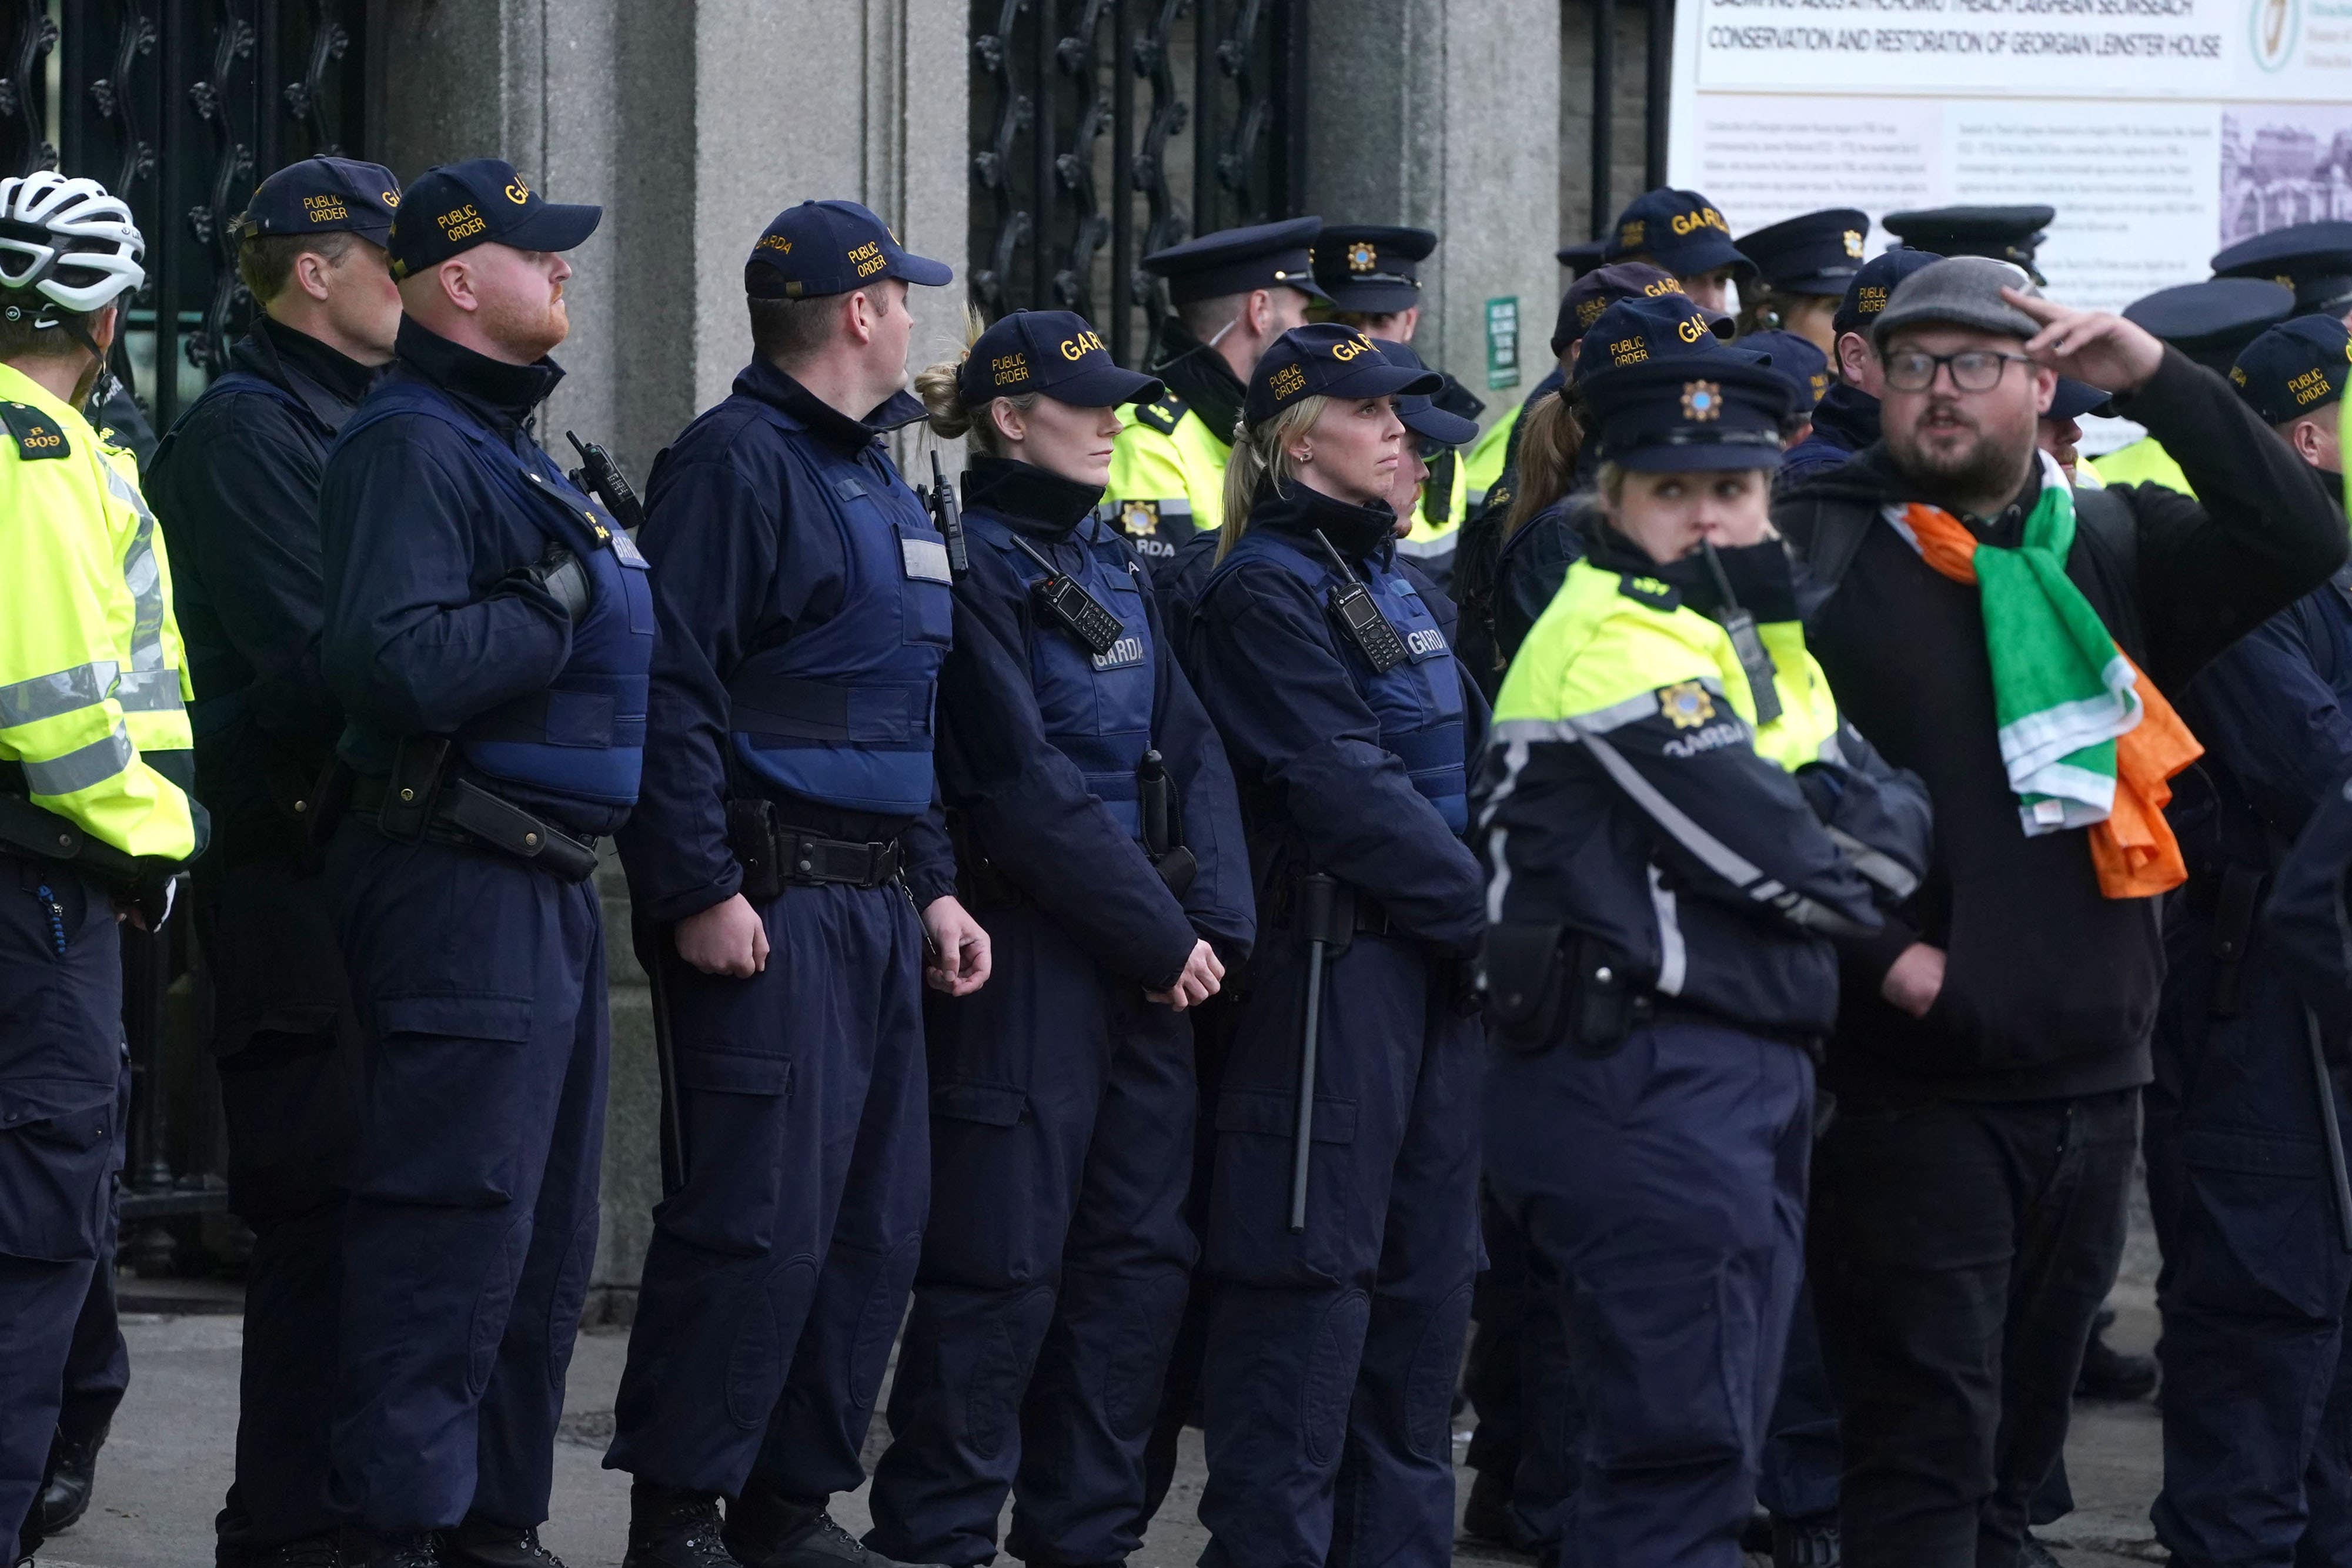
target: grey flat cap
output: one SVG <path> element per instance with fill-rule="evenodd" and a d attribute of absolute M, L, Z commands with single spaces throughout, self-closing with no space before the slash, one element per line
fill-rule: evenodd
<path fill-rule="evenodd" d="M 2038 298 L 2040 292 L 2024 270 L 2012 263 L 1982 256 L 1955 256 L 1940 260 L 1917 271 L 1898 286 L 1872 327 L 1873 344 L 1882 349 L 1893 333 L 1913 325 L 1932 324 L 1966 328 L 2026 340 L 2042 330 L 2041 323 L 2000 297 L 2004 287 Z"/>

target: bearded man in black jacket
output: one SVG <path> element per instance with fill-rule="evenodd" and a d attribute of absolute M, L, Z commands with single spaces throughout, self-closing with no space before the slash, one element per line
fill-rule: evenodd
<path fill-rule="evenodd" d="M 1823 1340 L 1843 1409 L 1843 1545 L 1846 1568 L 2011 1568 L 2033 1493 L 2063 1449 L 2071 1396 L 2092 1322 L 2119 1260 L 2163 962 L 2158 899 L 2102 877 L 2092 836 L 2011 784 L 1979 588 L 1928 563 L 1914 504 L 1941 509 L 1974 537 L 1977 557 L 2021 548 L 2046 482 L 2034 435 L 2061 374 L 2116 392 L 2118 407 L 2179 455 L 2201 501 L 2161 488 L 2070 492 L 2074 525 L 2051 601 L 2078 594 L 2157 693 L 2178 693 L 2206 660 L 2327 577 L 2347 558 L 2345 529 L 2321 484 L 2218 377 L 2118 317 L 2055 306 L 2009 264 L 1966 256 L 1935 263 L 1899 286 L 1873 329 L 1885 378 L 1880 442 L 1778 501 L 1773 515 L 1815 578 L 1806 635 L 1846 715 L 1894 764 L 1924 777 L 1937 814 L 1936 860 L 1913 907 L 1914 929 L 1893 931 L 1874 962 L 1848 965 L 1846 1001 L 1822 1079 L 1839 1108 L 1815 1155 L 1810 1260 Z"/>

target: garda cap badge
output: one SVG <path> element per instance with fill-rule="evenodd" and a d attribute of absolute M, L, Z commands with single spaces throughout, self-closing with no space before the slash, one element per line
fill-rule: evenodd
<path fill-rule="evenodd" d="M 1158 507 L 1155 501 L 1139 499 L 1124 502 L 1118 514 L 1118 521 L 1122 531 L 1131 537 L 1147 538 L 1156 533 L 1158 521 Z"/>
<path fill-rule="evenodd" d="M 1678 729 L 1698 728 L 1716 716 L 1710 694 L 1695 679 L 1660 688 L 1656 694 L 1661 711 Z"/>
<path fill-rule="evenodd" d="M 1681 405 L 1685 418 L 1699 423 L 1719 419 L 1722 399 L 1719 384 L 1705 380 L 1695 380 L 1685 384 L 1681 397 Z"/>
<path fill-rule="evenodd" d="M 1349 246 L 1347 255 L 1349 264 L 1352 271 L 1361 273 L 1370 272 L 1376 265 L 1377 254 L 1374 246 L 1368 242 L 1359 241 Z"/>
<path fill-rule="evenodd" d="M 1843 232 L 1843 242 L 1846 254 L 1850 258 L 1860 259 L 1864 255 L 1864 235 L 1858 231 L 1849 229 Z"/>

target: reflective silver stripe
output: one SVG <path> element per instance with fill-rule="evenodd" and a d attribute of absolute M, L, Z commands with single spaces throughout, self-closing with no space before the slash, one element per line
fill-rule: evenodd
<path fill-rule="evenodd" d="M 1426 559 L 1454 552 L 1459 544 L 1459 527 L 1430 538 L 1424 539 L 1407 538 L 1396 541 L 1395 553 L 1417 559 Z"/>
<path fill-rule="evenodd" d="M 123 712 L 177 712 L 184 707 L 178 671 L 169 668 L 125 672 L 121 677 L 115 695 Z"/>
<path fill-rule="evenodd" d="M 1874 934 L 1875 928 L 1854 922 L 1764 876 L 1763 872 L 1676 808 L 1597 733 L 1587 731 L 1583 737 L 1593 756 L 1624 792 L 1670 836 L 1718 875 L 1759 903 L 1769 904 L 1797 927 L 1824 936 L 1861 936 Z"/>
<path fill-rule="evenodd" d="M 1192 508 L 1189 497 L 1161 498 L 1155 503 L 1161 517 L 1171 519 L 1179 518 L 1189 519 L 1192 517 Z"/>
<path fill-rule="evenodd" d="M 19 762 L 32 794 L 57 797 L 82 790 L 124 771 L 135 757 L 135 747 L 122 727 L 118 724 L 110 736 L 46 762 L 23 759 Z"/>
<path fill-rule="evenodd" d="M 100 661 L 0 687 L 0 726 L 10 727 L 27 725 L 101 704 L 117 679 L 118 666 L 112 661 Z"/>
<path fill-rule="evenodd" d="M 126 480 L 110 462 L 99 462 L 110 492 L 136 513 L 139 522 L 122 563 L 123 579 L 134 602 L 134 624 L 131 641 L 131 668 L 136 671 L 161 670 L 163 666 L 162 632 L 163 607 L 160 569 L 152 549 L 156 520 L 134 485 Z"/>
<path fill-rule="evenodd" d="M 1506 733 L 1515 727 L 1525 727 L 1533 724 L 1549 730 L 1551 727 L 1538 721 L 1508 721 L 1494 727 L 1493 738 L 1504 742 L 1504 776 L 1491 794 L 1478 821 L 1480 830 L 1490 832 L 1489 853 L 1492 866 L 1487 902 L 1489 925 L 1500 925 L 1504 918 L 1503 904 L 1512 875 L 1506 852 L 1507 831 L 1492 826 L 1498 807 L 1515 792 L 1517 780 L 1528 759 L 1530 737 L 1524 734 Z"/>
<path fill-rule="evenodd" d="M 1644 691 L 1633 696 L 1602 708 L 1570 716 L 1566 722 L 1583 734 L 1606 733 L 1654 716 L 1660 711 L 1659 698 L 1654 691 Z"/>
<path fill-rule="evenodd" d="M 1858 873 L 1898 900 L 1910 897 L 1917 888 L 1918 879 L 1899 862 L 1838 828 L 1829 826 L 1825 831 Z"/>
<path fill-rule="evenodd" d="M 1687 975 L 1687 949 L 1678 921 L 1678 902 L 1675 894 L 1664 886 L 1659 869 L 1654 862 L 1646 867 L 1651 899 L 1657 922 L 1661 946 L 1659 972 L 1654 988 L 1665 996 L 1680 996 Z"/>

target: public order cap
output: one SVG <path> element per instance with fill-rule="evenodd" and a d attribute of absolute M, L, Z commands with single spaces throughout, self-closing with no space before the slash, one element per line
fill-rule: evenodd
<path fill-rule="evenodd" d="M 1015 310 L 987 328 L 972 344 L 958 371 L 958 394 L 968 408 L 998 397 L 1041 393 L 1070 405 L 1086 408 L 1106 408 L 1158 399 L 1166 388 L 1158 379 L 1118 366 L 1093 326 L 1076 313 L 1058 310 Z"/>
<path fill-rule="evenodd" d="M 1734 245 L 1727 225 L 1717 209 L 1699 192 L 1661 187 L 1634 199 L 1619 215 L 1606 254 L 1610 262 L 1643 257 L 1680 277 L 1691 277 L 1730 266 L 1741 276 L 1753 276 L 1756 265 Z"/>
<path fill-rule="evenodd" d="M 1143 256 L 1142 268 L 1167 280 L 1171 302 L 1176 306 L 1265 288 L 1286 286 L 1318 301 L 1329 302 L 1314 274 L 1314 248 L 1322 226 L 1320 218 L 1311 216 L 1217 231 Z"/>
<path fill-rule="evenodd" d="M 1433 253 L 1439 237 L 1431 230 L 1403 226 L 1325 224 L 1313 244 L 1313 278 L 1337 310 L 1367 315 L 1390 314 L 1415 307 L 1422 298 L 1416 266 Z"/>
<path fill-rule="evenodd" d="M 1318 394 L 1349 398 L 1406 394 L 1433 395 L 1444 382 L 1436 372 L 1392 364 L 1370 340 L 1355 328 L 1335 323 L 1318 323 L 1286 330 L 1264 352 L 1249 379 L 1244 417 L 1250 425 L 1259 424 L 1304 397 Z"/>
<path fill-rule="evenodd" d="M 1884 226 L 1907 248 L 1925 251 L 1945 257 L 1979 256 L 2009 262 L 2024 269 L 2038 286 L 2047 282 L 2035 267 L 2035 253 L 2056 213 L 2053 206 L 2034 204 L 2011 205 L 1961 205 L 1893 213 L 1884 218 Z"/>
<path fill-rule="evenodd" d="M 947 285 L 953 276 L 950 265 L 907 251 L 878 215 L 858 203 L 844 200 L 810 200 L 781 212 L 759 236 L 744 267 L 745 291 L 752 298 L 797 298 L 845 294 L 891 277 L 930 287 Z"/>
<path fill-rule="evenodd" d="M 1628 298 L 1688 297 L 1675 276 L 1645 263 L 1622 262 L 1604 265 L 1577 278 L 1564 294 L 1550 343 L 1555 356 L 1565 351 L 1569 344 L 1582 338 L 1609 306 Z M 1728 338 L 1736 329 L 1732 317 L 1699 308 L 1717 336 Z"/>
<path fill-rule="evenodd" d="M 2239 353 L 2266 329 L 2287 319 L 2294 309 L 2294 296 L 2289 287 L 2264 278 L 2234 277 L 2211 279 L 2157 290 L 2125 307 L 2122 316 L 2208 368 L 2226 373 Z"/>
<path fill-rule="evenodd" d="M 2295 225 L 2273 230 L 2224 249 L 2212 257 L 2210 265 L 2217 277 L 2263 278 L 2294 289 L 2298 310 L 2322 310 L 2339 315 L 2352 306 L 2352 221 L 2330 220 Z"/>
<path fill-rule="evenodd" d="M 2241 352 L 2228 377 L 2245 401 L 2266 424 L 2279 425 L 2341 401 L 2352 363 L 2352 333 L 2336 316 L 2302 315 L 2267 329 Z"/>
<path fill-rule="evenodd" d="M 1720 346 L 1707 315 L 1686 296 L 1675 293 L 1624 298 L 1607 307 L 1580 340 L 1574 381 L 1579 389 L 1599 373 L 1661 358 L 1684 355 Z"/>
<path fill-rule="evenodd" d="M 1809 415 L 1827 391 L 1830 380 L 1827 357 L 1814 342 L 1788 330 L 1776 329 L 1754 333 L 1738 340 L 1735 347 L 1766 355 L 1772 369 L 1781 374 L 1793 392 L 1795 412 Z"/>
<path fill-rule="evenodd" d="M 1836 334 L 1866 333 L 1874 318 L 1884 309 L 1894 290 L 1907 277 L 1943 258 L 1927 250 L 1893 249 L 1865 262 L 1852 280 L 1832 321 Z"/>
<path fill-rule="evenodd" d="M 379 163 L 317 155 L 293 163 L 272 173 L 257 187 L 237 223 L 238 238 L 349 232 L 382 245 L 392 228 L 400 201 L 398 182 L 391 171 Z"/>
<path fill-rule="evenodd" d="M 1579 385 L 1585 409 L 1597 428 L 1600 455 L 1606 462 L 1644 472 L 1718 471 L 1777 467 L 1781 460 L 1784 426 L 1792 413 L 1793 388 L 1774 368 L 1738 348 L 1709 342 L 1691 350 L 1610 369 Z"/>
<path fill-rule="evenodd" d="M 1867 214 L 1856 209 L 1831 209 L 1804 214 L 1753 231 L 1735 240 L 1738 250 L 1755 264 L 1761 282 L 1785 293 L 1841 298 L 1864 261 L 1864 243 L 1871 225 Z"/>
<path fill-rule="evenodd" d="M 1396 413 L 1407 430 L 1426 442 L 1451 448 L 1465 445 L 1476 438 L 1479 428 L 1474 421 L 1438 406 L 1433 393 L 1401 393 L 1396 400 Z M 1375 338 L 1374 346 L 1391 364 L 1412 371 L 1436 374 L 1443 387 L 1447 379 L 1442 371 L 1433 371 L 1408 344 Z"/>
<path fill-rule="evenodd" d="M 403 280 L 479 245 L 495 242 L 525 251 L 559 252 L 575 248 L 593 233 L 602 218 L 602 206 L 550 203 L 535 193 L 509 162 L 486 157 L 429 169 L 401 193 L 386 243 L 393 277 Z"/>

